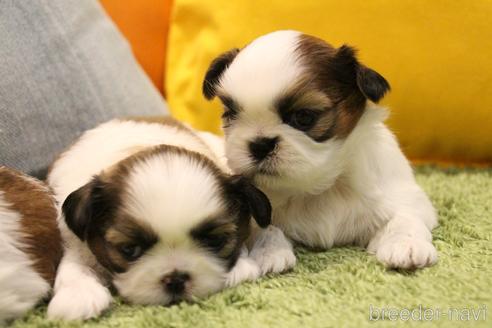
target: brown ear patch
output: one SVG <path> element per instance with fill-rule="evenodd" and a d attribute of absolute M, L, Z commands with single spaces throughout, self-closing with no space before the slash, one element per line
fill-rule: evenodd
<path fill-rule="evenodd" d="M 25 236 L 22 241 L 23 246 L 23 251 L 28 255 L 33 262 L 33 267 L 44 279 L 53 284 L 56 274 L 56 270 L 62 255 L 62 247 L 61 238 L 57 223 L 57 211 L 55 201 L 49 188 L 42 182 L 11 169 L 0 167 L 0 190 L 3 191 L 3 196 L 8 203 L 13 211 L 20 213 L 22 217 L 20 222 L 22 235 Z"/>
<path fill-rule="evenodd" d="M 337 49 L 319 38 L 303 34 L 299 39 L 296 51 L 305 71 L 296 84 L 298 91 L 294 92 L 300 99 L 307 90 L 315 90 L 326 95 L 331 102 L 333 106 L 311 105 L 315 108 L 323 108 L 323 112 L 319 117 L 316 124 L 305 133 L 318 142 L 324 141 L 332 137 L 343 138 L 347 137 L 356 125 L 365 109 L 367 99 L 374 101 L 380 99 L 389 88 L 389 86 L 382 76 L 360 64 L 357 60 L 354 49 L 345 45 Z M 300 108 L 296 105 L 292 110 Z"/>

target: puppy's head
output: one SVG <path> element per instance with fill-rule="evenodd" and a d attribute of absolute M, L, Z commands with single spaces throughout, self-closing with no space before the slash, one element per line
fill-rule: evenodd
<path fill-rule="evenodd" d="M 380 74 L 358 62 L 354 49 L 345 45 L 337 49 L 322 40 L 294 31 L 279 31 L 260 37 L 241 50 L 234 49 L 220 56 L 212 62 L 204 80 L 203 93 L 208 100 L 218 95 L 224 106 L 223 125 L 226 137 L 226 150 L 230 165 L 236 172 L 251 175 L 260 186 L 304 191 L 314 193 L 321 191 L 332 183 L 341 171 L 344 142 L 357 124 L 365 109 L 367 101 L 378 102 L 389 89 L 389 84 Z"/>
<path fill-rule="evenodd" d="M 67 225 L 81 240 L 86 242 L 100 264 L 112 274 L 113 283 L 120 294 L 130 302 L 145 304 L 167 304 L 204 296 L 223 288 L 225 275 L 235 263 L 240 252 L 240 248 L 249 233 L 249 220 L 252 215 L 260 226 L 265 227 L 270 223 L 271 208 L 267 197 L 242 177 L 224 175 L 212 162 L 202 155 L 172 146 L 159 146 L 133 155 L 95 177 L 87 184 L 70 194 L 63 204 L 63 211 Z"/>

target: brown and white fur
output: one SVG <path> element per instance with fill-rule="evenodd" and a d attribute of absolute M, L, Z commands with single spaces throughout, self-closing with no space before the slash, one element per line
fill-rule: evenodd
<path fill-rule="evenodd" d="M 55 200 L 47 186 L 41 182 L 12 169 L 0 166 L 0 325 L 9 320 L 19 317 L 49 295 L 55 276 L 56 269 L 62 254 L 61 238 L 56 223 L 57 214 Z"/>
<path fill-rule="evenodd" d="M 108 287 L 113 286 L 122 297 L 131 303 L 148 304 L 169 304 L 179 301 L 202 297 L 243 280 L 256 278 L 259 274 L 258 266 L 248 258 L 243 243 L 248 236 L 251 215 L 263 227 L 270 223 L 271 207 L 265 195 L 242 177 L 229 175 L 222 149 L 222 140 L 207 133 L 198 133 L 170 118 L 161 119 L 113 120 L 88 131 L 53 164 L 47 179 L 63 209 L 59 224 L 65 244 L 65 252 L 55 281 L 54 296 L 48 307 L 48 317 L 67 319 L 87 319 L 98 315 L 110 305 L 111 297 Z"/>
<path fill-rule="evenodd" d="M 294 31 L 278 31 L 260 37 L 242 49 L 232 49 L 213 61 L 205 77 L 203 92 L 208 100 L 218 95 L 224 106 L 223 121 L 228 162 L 234 172 L 251 176 L 257 185 L 271 199 L 273 210 L 272 223 L 295 241 L 312 247 L 328 249 L 334 246 L 354 244 L 364 247 L 386 266 L 393 268 L 419 268 L 434 264 L 437 260 L 437 253 L 432 243 L 431 231 L 437 224 L 436 213 L 429 199 L 415 181 L 411 167 L 402 153 L 394 136 L 383 123 L 387 115 L 386 110 L 376 105 L 389 89 L 389 84 L 380 74 L 360 63 L 356 58 L 354 49 L 346 45 L 336 48 L 317 38 Z M 273 225 L 259 233 L 251 255 L 260 266 L 263 272 L 282 271 L 294 265 L 295 260 L 290 243 Z"/>

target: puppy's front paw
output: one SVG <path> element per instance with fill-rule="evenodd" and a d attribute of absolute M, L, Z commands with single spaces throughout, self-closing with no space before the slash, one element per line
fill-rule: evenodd
<path fill-rule="evenodd" d="M 112 300 L 111 294 L 108 289 L 96 281 L 87 281 L 76 285 L 64 286 L 58 289 L 48 306 L 47 314 L 49 319 L 78 320 L 84 320 L 95 317 L 101 314 L 104 310 L 108 308 Z"/>
<path fill-rule="evenodd" d="M 283 272 L 294 267 L 296 263 L 296 259 L 292 245 L 287 239 L 282 231 L 278 227 L 270 226 L 258 233 L 250 253 L 250 257 L 258 264 L 261 274 L 263 275 L 270 272 L 275 273 Z"/>
<path fill-rule="evenodd" d="M 393 268 L 412 269 L 430 266 L 436 263 L 438 258 L 437 252 L 434 246 L 429 242 L 425 240 L 404 236 L 400 236 L 382 242 L 379 247 L 376 253 L 376 257 L 388 268 Z"/>
<path fill-rule="evenodd" d="M 250 281 L 255 280 L 260 277 L 260 269 L 257 263 L 253 261 L 253 259 L 246 257 L 240 257 L 236 263 L 236 264 L 227 275 L 226 280 L 226 286 L 229 287 L 235 286 L 244 281 Z"/>

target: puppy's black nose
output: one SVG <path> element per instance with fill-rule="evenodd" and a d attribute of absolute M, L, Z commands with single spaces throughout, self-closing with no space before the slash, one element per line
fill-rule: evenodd
<path fill-rule="evenodd" d="M 271 153 L 274 149 L 278 142 L 279 138 L 278 137 L 270 138 L 262 137 L 254 140 L 249 143 L 249 150 L 252 157 L 257 161 L 261 161 Z"/>
<path fill-rule="evenodd" d="M 173 271 L 172 273 L 168 274 L 162 278 L 162 282 L 166 290 L 170 293 L 174 295 L 178 295 L 183 293 L 186 288 L 186 284 L 191 278 L 189 274 L 185 272 Z"/>

